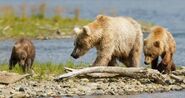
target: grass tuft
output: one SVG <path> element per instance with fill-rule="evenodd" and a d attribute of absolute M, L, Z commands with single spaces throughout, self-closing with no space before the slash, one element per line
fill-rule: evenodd
<path fill-rule="evenodd" d="M 82 68 L 87 66 L 90 64 L 74 64 L 74 62 L 73 62 L 69 60 L 70 61 L 65 62 L 67 63 L 61 64 L 54 64 L 50 62 L 45 63 L 41 63 L 35 62 L 33 66 L 33 70 L 35 74 L 35 75 L 31 78 L 40 80 L 45 79 L 49 79 L 52 77 L 50 76 L 55 76 L 60 74 L 65 73 L 64 68 L 64 67 L 75 68 Z M 23 72 L 20 66 L 19 68 L 19 65 L 16 65 L 15 68 L 14 68 L 9 72 L 20 73 L 18 74 L 23 74 Z M 1 64 L 0 67 L 0 71 L 9 71 L 8 69 L 8 65 L 6 64 Z"/>

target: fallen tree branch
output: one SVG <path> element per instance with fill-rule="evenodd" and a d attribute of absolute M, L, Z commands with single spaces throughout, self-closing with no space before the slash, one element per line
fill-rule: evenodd
<path fill-rule="evenodd" d="M 77 69 L 73 69 L 68 67 L 64 67 L 64 71 L 67 72 L 71 72 L 76 70 Z"/>
<path fill-rule="evenodd" d="M 120 74 L 108 73 L 91 73 L 87 74 L 84 74 L 84 75 L 96 78 L 102 78 L 105 77 L 103 78 L 110 77 L 114 77 L 119 75 Z M 70 72 L 77 71 L 80 69 L 73 69 L 68 67 L 64 67 L 64 71 L 66 72 Z"/>
<path fill-rule="evenodd" d="M 20 74 L 15 73 L 11 73 L 4 71 L 0 71 L 0 84 L 9 84 L 14 83 L 26 77 L 31 76 L 30 74 L 18 75 Z"/>
<path fill-rule="evenodd" d="M 53 80 L 58 81 L 65 78 L 68 78 L 77 76 L 91 73 L 109 73 L 118 74 L 122 76 L 130 77 L 138 79 L 141 78 L 148 78 L 155 81 L 155 82 L 163 84 L 167 84 L 165 82 L 165 77 L 160 73 L 156 70 L 151 69 L 137 68 L 131 68 L 115 67 L 105 67 L 101 66 L 103 67 L 91 67 L 77 70 L 61 75 L 60 75 Z"/>

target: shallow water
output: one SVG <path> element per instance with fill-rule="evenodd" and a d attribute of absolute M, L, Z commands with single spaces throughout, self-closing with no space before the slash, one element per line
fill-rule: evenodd
<path fill-rule="evenodd" d="M 33 43 L 35 44 L 36 48 L 36 57 L 35 61 L 38 62 L 42 63 L 47 62 L 56 63 L 65 63 L 69 61 L 72 61 L 76 63 L 93 63 L 96 57 L 96 50 L 94 49 L 92 49 L 86 54 L 80 58 L 78 59 L 73 59 L 70 55 L 74 47 L 73 44 L 73 39 L 62 39 L 58 40 L 34 40 Z M 0 41 L 0 63 L 8 63 L 9 58 L 11 53 L 12 45 L 13 47 L 14 41 L 12 40 L 7 40 L 3 41 Z M 177 51 L 174 57 L 174 58 L 176 65 L 185 65 L 185 61 L 184 57 L 185 53 L 184 51 L 185 49 L 184 44 L 185 46 L 185 42 L 183 38 L 176 37 L 177 44 Z M 142 57 L 142 61 L 141 62 L 143 66 L 143 55 Z"/>
<path fill-rule="evenodd" d="M 184 44 L 185 46 L 185 31 L 185 11 L 183 11 L 185 8 L 185 1 L 183 0 L 142 0 L 99 0 L 35 0 L 37 1 L 31 0 L 26 0 L 28 1 L 20 0 L 0 0 L 0 6 L 3 5 L 12 5 L 19 16 L 21 10 L 20 9 L 20 5 L 24 3 L 29 8 L 33 5 L 38 5 L 42 3 L 44 3 L 47 5 L 46 16 L 50 16 L 54 15 L 53 10 L 56 6 L 60 6 L 62 7 L 64 11 L 63 11 L 62 15 L 68 17 L 73 17 L 73 12 L 75 8 L 79 8 L 80 10 L 80 18 L 94 19 L 96 15 L 102 12 L 105 14 L 109 15 L 116 14 L 114 15 L 126 16 L 130 16 L 135 18 L 138 19 L 149 21 L 162 25 L 168 28 L 173 34 L 176 40 L 177 44 L 177 52 L 175 56 L 175 63 L 178 65 L 185 65 L 185 60 L 184 58 L 185 54 L 184 50 L 185 50 Z M 37 54 L 36 61 L 43 62 L 47 61 L 48 62 L 58 63 L 65 62 L 68 60 L 74 60 L 69 56 L 72 50 L 73 46 L 72 39 L 63 39 L 61 40 L 50 40 L 40 41 L 38 40 L 34 41 L 35 44 L 37 48 Z M 8 59 L 10 54 L 11 47 L 13 43 L 13 42 L 8 40 L 6 41 L 1 41 L 0 44 L 0 63 L 5 62 L 7 62 Z M 83 57 L 78 60 L 75 60 L 75 62 L 79 62 L 83 61 L 92 63 L 91 62 L 95 59 L 95 51 L 91 50 L 87 55 Z M 31 14 L 31 10 L 27 9 L 27 14 Z"/>
<path fill-rule="evenodd" d="M 3 5 L 12 5 L 17 12 L 17 14 L 20 14 L 20 5 L 24 3 L 29 8 L 33 5 L 38 5 L 44 2 L 47 6 L 46 15 L 48 17 L 53 15 L 53 9 L 57 6 L 61 6 L 64 10 L 62 14 L 63 16 L 72 17 L 74 13 L 73 12 L 75 8 L 79 8 L 80 10 L 80 18 L 94 19 L 96 15 L 102 12 L 105 14 L 110 15 L 114 14 L 122 16 L 130 16 L 139 19 L 153 22 L 166 27 L 172 32 L 176 40 L 177 44 L 177 51 L 174 58 L 177 65 L 185 65 L 185 58 L 184 60 L 185 52 L 185 46 L 184 48 L 185 42 L 185 11 L 183 11 L 185 8 L 185 1 L 183 0 L 142 0 L 99 0 L 26 0 L 28 1 L 22 0 L 0 0 L 0 6 Z M 95 58 L 96 53 L 95 50 L 91 50 L 90 52 L 81 58 L 77 60 L 73 60 L 70 56 L 71 51 L 72 53 L 73 44 L 73 40 L 71 39 L 62 39 L 60 40 L 45 40 L 43 41 L 39 40 L 35 40 L 34 43 L 35 44 L 37 48 L 37 52 L 36 61 L 41 62 L 63 63 L 69 60 L 71 60 L 77 62 L 83 62 L 92 63 Z M 11 50 L 11 46 L 12 48 L 14 42 L 11 40 L 7 40 L 3 41 L 0 41 L 0 63 L 7 63 L 10 55 Z M 31 10 L 27 8 L 28 14 L 30 14 Z"/>
<path fill-rule="evenodd" d="M 75 60 L 71 57 L 70 56 L 71 53 L 73 49 L 73 40 L 71 39 L 62 39 L 60 40 L 34 40 L 33 42 L 36 48 L 36 56 L 35 61 L 41 63 L 47 62 L 56 63 L 65 63 L 69 61 L 72 61 L 76 63 L 80 63 L 82 62 L 87 63 L 91 63 L 91 62 L 95 56 L 96 53 L 94 49 L 88 52 L 88 54 L 79 59 Z M 14 43 L 14 41 L 12 40 L 7 40 L 3 41 L 0 41 L 0 63 L 8 63 L 9 58 L 11 54 L 11 50 Z"/>
<path fill-rule="evenodd" d="M 152 94 L 147 93 L 135 95 L 130 95 L 116 96 L 107 95 L 101 96 L 87 96 L 73 97 L 62 97 L 65 98 L 184 98 L 185 96 L 185 91 L 170 91 L 172 92 L 158 93 L 150 93 Z"/>

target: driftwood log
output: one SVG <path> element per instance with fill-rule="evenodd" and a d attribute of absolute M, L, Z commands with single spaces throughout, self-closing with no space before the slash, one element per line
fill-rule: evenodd
<path fill-rule="evenodd" d="M 86 73 L 88 74 L 83 74 L 84 77 L 84 75 L 87 76 L 97 78 L 103 78 L 110 77 L 108 78 L 112 77 L 119 76 L 119 74 L 113 73 Z M 66 67 L 64 67 L 64 71 L 68 73 L 69 72 L 76 71 L 80 69 L 74 69 Z"/>
<path fill-rule="evenodd" d="M 71 72 L 64 74 L 60 75 L 53 80 L 58 81 L 65 78 L 69 78 L 81 75 L 85 75 L 90 74 L 96 76 L 97 74 L 97 77 L 102 76 L 99 74 L 114 74 L 112 75 L 118 74 L 119 76 L 135 78 L 136 79 L 145 78 L 149 78 L 151 80 L 155 81 L 156 83 L 165 84 L 166 84 L 166 80 L 165 76 L 164 76 L 156 70 L 151 69 L 139 68 L 132 68 L 116 67 L 105 67 L 101 66 L 103 67 L 90 67 L 77 70 L 69 68 L 65 68 L 65 70 L 70 71 L 71 71 Z"/>
<path fill-rule="evenodd" d="M 11 73 L 4 71 L 0 71 L 0 84 L 11 84 L 16 82 L 26 77 L 31 76 L 30 74 L 18 75 L 20 74 L 15 73 Z"/>

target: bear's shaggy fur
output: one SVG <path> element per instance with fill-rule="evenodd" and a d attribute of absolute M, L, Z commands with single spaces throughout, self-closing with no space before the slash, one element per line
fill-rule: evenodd
<path fill-rule="evenodd" d="M 76 39 L 74 43 L 75 47 L 71 55 L 72 57 L 77 58 L 78 58 L 83 55 L 90 49 L 94 47 L 97 49 L 97 57 L 94 63 L 93 62 L 93 66 L 113 66 L 117 65 L 116 59 L 117 60 L 118 60 L 125 64 L 128 67 L 138 67 L 140 64 L 140 60 L 142 51 L 143 43 L 143 35 L 141 30 L 141 26 L 133 19 L 129 17 L 113 17 L 101 15 L 98 15 L 96 19 L 92 22 L 86 25 L 82 28 L 74 28 L 74 32 L 77 34 Z"/>
<path fill-rule="evenodd" d="M 150 64 L 152 65 L 152 69 L 156 69 L 163 73 L 170 73 L 170 71 L 174 71 L 175 69 L 175 65 L 173 61 L 173 56 L 176 50 L 176 43 L 171 33 L 164 28 L 160 26 L 154 26 L 151 30 L 151 31 L 149 35 L 144 41 L 144 50 L 145 60 L 145 64 Z M 158 62 L 158 57 L 161 56 L 162 60 L 159 65 Z"/>
<path fill-rule="evenodd" d="M 9 67 L 10 71 L 17 63 L 22 67 L 24 73 L 30 71 L 31 68 L 32 70 L 33 61 L 34 63 L 35 53 L 35 48 L 32 42 L 31 41 L 31 40 L 24 38 L 22 38 L 18 40 L 13 47 L 11 56 L 9 62 Z"/>

